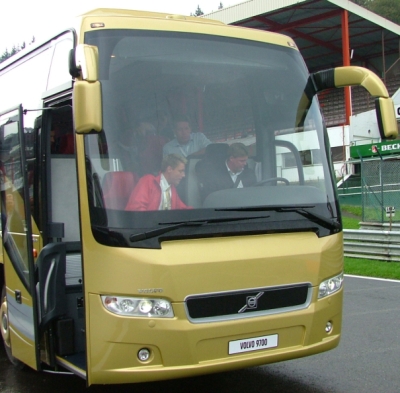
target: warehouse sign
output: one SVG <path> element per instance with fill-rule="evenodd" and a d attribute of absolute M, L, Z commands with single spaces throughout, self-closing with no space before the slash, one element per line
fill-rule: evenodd
<path fill-rule="evenodd" d="M 400 141 L 385 141 L 385 142 L 369 144 L 352 146 L 350 148 L 350 154 L 351 158 L 356 159 L 368 157 L 378 157 L 381 155 L 400 154 Z"/>
<path fill-rule="evenodd" d="M 396 117 L 399 121 L 400 119 L 400 105 L 395 105 L 395 109 Z"/>
<path fill-rule="evenodd" d="M 385 155 L 396 154 L 400 154 L 400 140 L 395 141 L 384 141 L 379 143 L 375 143 L 360 145 L 350 146 L 350 157 L 354 159 L 366 158 L 373 157 L 377 157 Z M 394 105 L 395 109 L 396 119 L 400 122 L 400 105 Z"/>
<path fill-rule="evenodd" d="M 390 151 L 400 151 L 400 143 L 392 143 L 394 144 L 385 145 L 381 145 L 381 152 Z"/>

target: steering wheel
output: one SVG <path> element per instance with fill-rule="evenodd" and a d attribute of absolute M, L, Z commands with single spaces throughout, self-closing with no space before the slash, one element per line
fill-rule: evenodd
<path fill-rule="evenodd" d="M 269 183 L 277 181 L 278 182 L 282 182 L 286 184 L 284 185 L 290 185 L 289 180 L 285 179 L 287 178 L 279 177 L 276 177 L 272 178 L 266 179 L 256 183 L 255 186 L 261 186 L 266 184 Z"/>

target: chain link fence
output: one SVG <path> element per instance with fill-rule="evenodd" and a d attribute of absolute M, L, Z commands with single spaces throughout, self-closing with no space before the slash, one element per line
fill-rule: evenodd
<path fill-rule="evenodd" d="M 365 222 L 372 222 L 385 223 L 400 222 L 400 160 L 382 160 L 364 161 L 361 164 L 361 178 L 363 215 L 362 220 Z"/>

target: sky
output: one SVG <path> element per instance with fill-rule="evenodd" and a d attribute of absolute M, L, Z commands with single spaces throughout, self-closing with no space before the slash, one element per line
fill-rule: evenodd
<path fill-rule="evenodd" d="M 188 15 L 195 12 L 198 5 L 205 14 L 217 10 L 221 1 L 225 8 L 239 3 L 244 0 L 209 0 L 70 0 L 66 1 L 48 0 L 0 0 L 0 55 L 8 48 L 9 52 L 13 46 L 20 46 L 24 41 L 27 46 L 34 36 L 37 43 L 46 39 L 54 33 L 58 33 L 66 27 L 70 27 L 70 21 L 76 16 L 95 8 L 117 8 L 143 10 Z"/>

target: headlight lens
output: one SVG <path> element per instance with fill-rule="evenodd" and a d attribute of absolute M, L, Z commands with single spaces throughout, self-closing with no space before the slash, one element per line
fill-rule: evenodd
<path fill-rule="evenodd" d="M 103 305 L 108 311 L 118 315 L 142 317 L 161 318 L 172 318 L 174 315 L 171 303 L 164 299 L 140 298 L 103 295 L 101 297 Z"/>
<path fill-rule="evenodd" d="M 342 273 L 338 275 L 322 282 L 319 286 L 319 290 L 318 297 L 319 299 L 327 296 L 339 291 L 343 284 L 343 273 Z"/>

